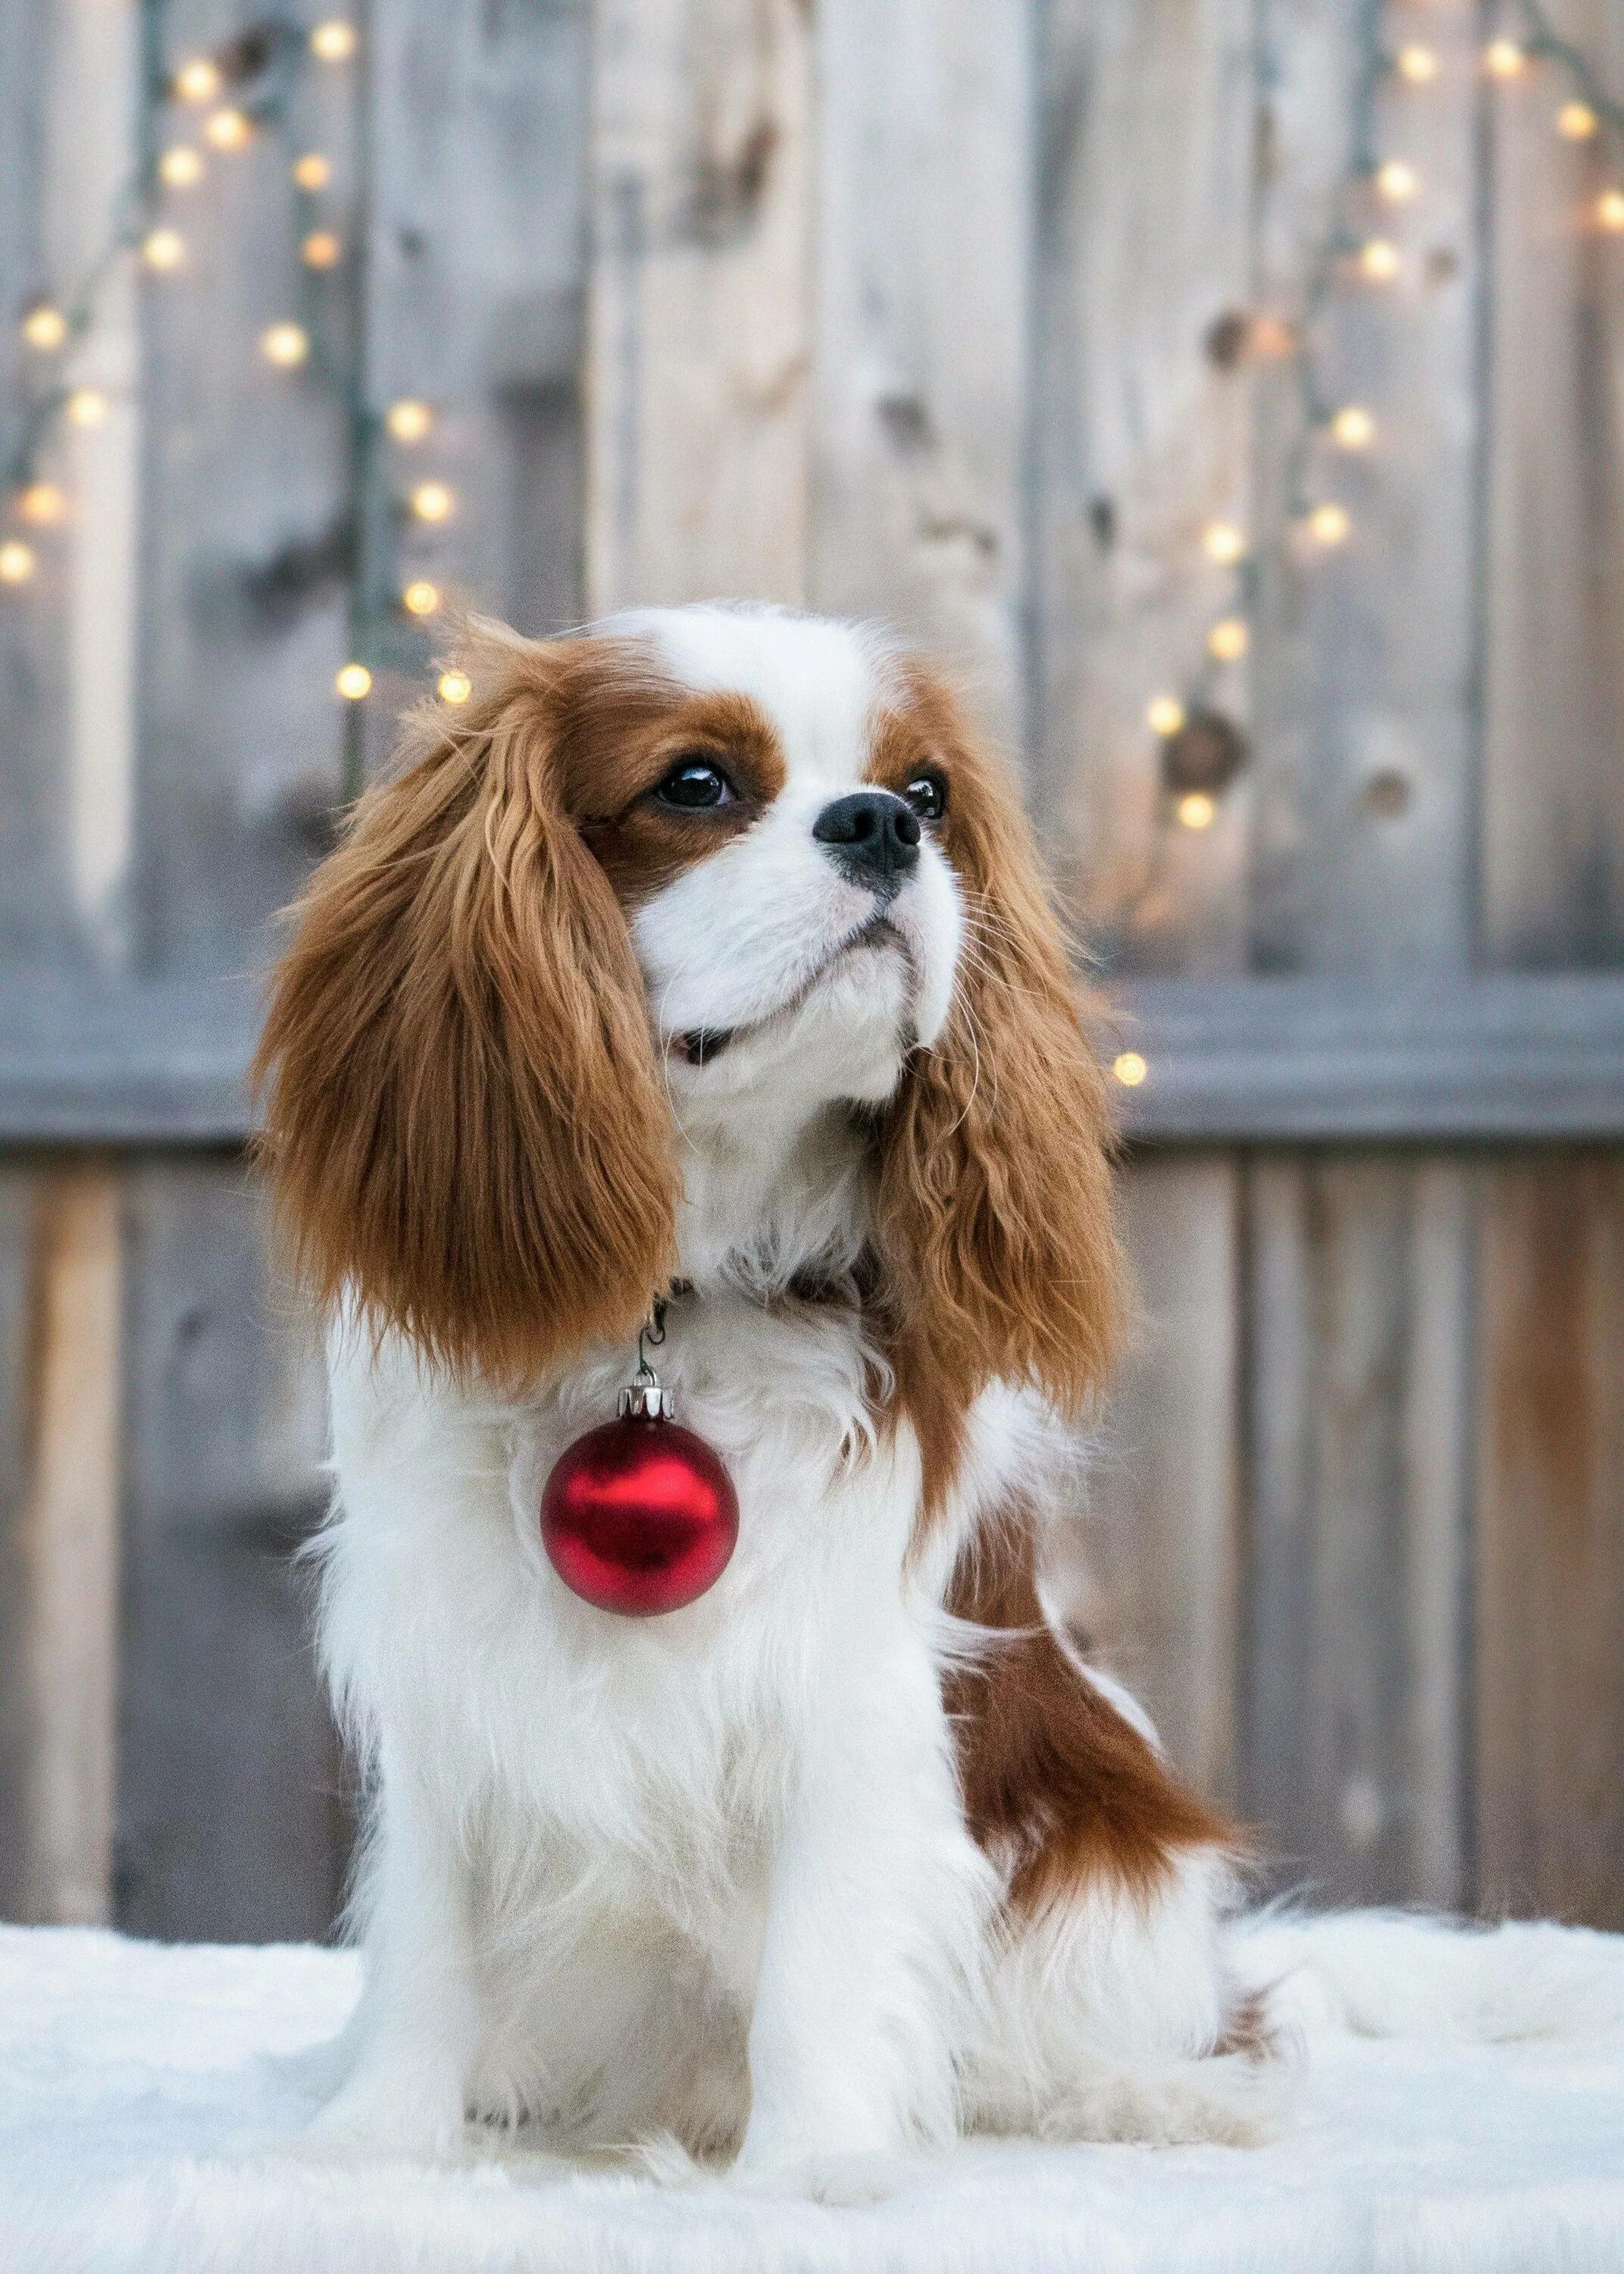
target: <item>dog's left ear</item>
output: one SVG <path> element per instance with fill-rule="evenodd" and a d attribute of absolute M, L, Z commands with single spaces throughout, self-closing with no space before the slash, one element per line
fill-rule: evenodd
<path fill-rule="evenodd" d="M 1075 1414 L 1105 1380 L 1114 1347 L 1118 1310 L 1118 1256 L 1111 1215 L 1107 1148 L 1109 1124 L 1103 1077 L 1079 1020 L 1076 990 L 1029 828 L 1004 768 L 976 742 L 958 705 L 941 685 L 918 673 L 910 681 L 910 712 L 950 779 L 950 802 L 941 839 L 964 894 L 967 930 L 952 1010 L 938 1043 L 915 1051 L 882 1122 L 876 1239 L 893 1317 L 898 1374 L 905 1395 L 962 1407 L 991 1379 L 1032 1383 L 1063 1410 Z"/>

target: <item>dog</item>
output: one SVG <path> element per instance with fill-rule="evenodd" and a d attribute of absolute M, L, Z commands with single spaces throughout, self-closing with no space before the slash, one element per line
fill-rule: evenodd
<path fill-rule="evenodd" d="M 300 1269 L 327 1312 L 335 1503 L 320 1545 L 323 1661 L 339 1713 L 364 1761 L 368 1816 L 356 1899 L 366 1982 L 321 2135 L 378 2152 L 453 2153 L 471 2116 L 531 2125 L 564 2145 L 665 2141 L 770 2184 L 981 2130 L 1062 2137 L 1251 2140 L 1274 2122 L 1282 2067 L 1261 1997 L 1230 1964 L 1237 1834 L 1175 1778 L 1136 1702 L 1082 1658 L 1044 1608 L 1043 1540 L 1076 1487 L 1119 1314 L 1105 1093 L 1016 789 L 939 675 L 877 631 L 766 607 L 713 605 L 642 612 L 545 644 L 485 629 L 465 708 L 421 719 L 294 909 L 259 1057 L 267 1171 Z M 543 1552 L 538 1510 L 552 1465 L 613 1408 L 655 1299 L 665 1301 L 660 1367 L 683 1422 L 720 1454 L 738 1495 L 737 1551 L 710 1593 L 663 1617 L 620 1618 L 573 1594 Z"/>

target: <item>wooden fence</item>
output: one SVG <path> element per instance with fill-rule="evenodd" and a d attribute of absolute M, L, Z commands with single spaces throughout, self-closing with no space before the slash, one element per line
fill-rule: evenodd
<path fill-rule="evenodd" d="M 457 506 L 398 538 L 400 568 L 538 632 L 625 601 L 744 593 L 891 619 L 962 666 L 1025 774 L 1056 877 L 1111 983 L 1129 1138 L 1121 1195 L 1145 1317 L 1109 1419 L 1071 1605 L 1143 1691 L 1190 1772 L 1262 1826 L 1282 1870 L 1330 1894 L 1624 1918 L 1624 240 L 1598 220 L 1614 139 L 1553 131 L 1572 72 L 1538 55 L 1497 78 L 1481 58 L 1504 19 L 1470 0 L 1389 6 L 1382 48 L 1424 40 L 1432 70 L 1372 69 L 1363 0 L 578 0 L 395 1 L 359 18 L 359 54 L 312 89 L 303 126 L 332 150 L 367 403 L 429 402 L 432 440 L 385 467 L 402 489 L 429 466 Z M 72 361 L 108 415 L 61 431 L 44 463 L 69 512 L 31 535 L 35 574 L 0 592 L 0 1909 L 185 1937 L 321 1933 L 340 1891 L 347 1809 L 289 1555 L 322 1507 L 320 1386 L 306 1322 L 272 1271 L 241 1156 L 256 973 L 356 756 L 375 762 L 409 682 L 384 657 L 359 712 L 331 692 L 353 632 L 354 512 L 340 424 L 320 391 L 259 352 L 300 289 L 285 149 L 261 133 L 174 200 L 187 257 L 170 273 L 118 268 Z M 0 305 L 10 317 L 90 252 L 132 150 L 139 27 L 117 0 L 52 0 L 0 19 Z M 1297 319 L 1341 215 L 1314 335 L 1316 385 L 1371 412 L 1371 448 L 1306 441 Z M 1238 771 L 1207 791 L 1178 774 L 1202 749 L 1147 727 L 1147 703 L 1196 686 Z M 210 0 L 172 0 L 158 15 L 167 66 L 255 26 Z M 1567 0 L 1557 28 L 1624 89 L 1620 0 Z M 1241 531 L 1244 657 L 1201 660 L 1237 573 L 1214 527 Z M 1304 478 L 1349 516 L 1318 541 L 1303 518 Z M 9 322 L 0 366 L 16 400 L 35 367 Z M 1414 169 L 1388 212 L 1365 158 Z"/>

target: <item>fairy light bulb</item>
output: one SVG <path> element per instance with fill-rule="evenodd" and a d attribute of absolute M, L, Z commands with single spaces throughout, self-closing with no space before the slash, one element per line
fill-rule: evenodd
<path fill-rule="evenodd" d="M 311 152 L 301 154 L 293 163 L 291 175 L 296 185 L 305 192 L 314 193 L 325 188 L 332 179 L 331 162 L 322 154 Z"/>
<path fill-rule="evenodd" d="M 372 683 L 372 675 L 368 667 L 359 662 L 349 662 L 342 666 L 335 675 L 335 685 L 337 693 L 347 701 L 360 701 L 370 692 Z"/>
<path fill-rule="evenodd" d="M 1146 722 L 1151 732 L 1163 738 L 1177 734 L 1184 724 L 1186 715 L 1184 704 L 1174 696 L 1164 694 L 1154 697 L 1146 707 Z"/>
<path fill-rule="evenodd" d="M 440 608 L 441 598 L 440 591 L 432 583 L 424 579 L 417 579 L 407 584 L 402 594 L 402 605 L 410 614 L 421 618 L 432 614 Z"/>
<path fill-rule="evenodd" d="M 1365 277 L 1377 282 L 1388 282 L 1397 275 L 1400 266 L 1400 257 L 1396 247 L 1387 239 L 1373 238 L 1364 244 L 1358 257 L 1358 266 Z"/>
<path fill-rule="evenodd" d="M 1246 654 L 1249 645 L 1249 630 L 1244 620 L 1237 617 L 1221 619 L 1209 629 L 1207 644 L 1212 656 L 1222 663 L 1239 660 Z"/>
<path fill-rule="evenodd" d="M 1330 422 L 1331 433 L 1339 447 L 1350 451 L 1359 451 L 1370 447 L 1375 438 L 1375 422 L 1369 410 L 1359 404 L 1349 404 L 1339 410 Z"/>
<path fill-rule="evenodd" d="M 183 189 L 193 186 L 202 178 L 205 169 L 202 155 L 190 145 L 174 145 L 163 152 L 158 162 L 159 177 L 168 186 Z"/>
<path fill-rule="evenodd" d="M 1556 122 L 1558 132 L 1565 139 L 1577 142 L 1591 139 L 1598 132 L 1599 122 L 1598 115 L 1590 106 L 1583 102 L 1575 100 L 1565 103 L 1558 112 Z"/>
<path fill-rule="evenodd" d="M 1111 1072 L 1118 1085 L 1131 1088 L 1141 1086 L 1148 1077 L 1148 1065 L 1142 1054 L 1135 1050 L 1124 1050 L 1117 1055 L 1113 1061 Z"/>
<path fill-rule="evenodd" d="M 109 410 L 108 397 L 98 389 L 86 387 L 74 389 L 67 397 L 64 407 L 65 414 L 70 422 L 84 429 L 99 427 L 106 419 Z"/>
<path fill-rule="evenodd" d="M 1436 78 L 1440 68 L 1438 56 L 1434 51 L 1423 44 L 1410 42 L 1401 49 L 1396 58 L 1397 67 L 1402 76 L 1412 85 L 1424 85 L 1429 83 Z"/>
<path fill-rule="evenodd" d="M 149 232 L 142 245 L 142 257 L 149 267 L 159 273 L 168 273 L 178 267 L 185 258 L 185 242 L 177 230 L 169 228 L 159 228 Z"/>
<path fill-rule="evenodd" d="M 173 83 L 175 94 L 183 101 L 199 104 L 211 100 L 219 93 L 222 83 L 222 74 L 218 66 L 208 57 L 199 57 L 189 60 L 178 69 Z"/>
<path fill-rule="evenodd" d="M 1297 349 L 1297 334 L 1292 325 L 1276 315 L 1265 313 L 1253 318 L 1249 327 L 1247 344 L 1252 355 L 1263 359 L 1282 360 L 1292 356 Z"/>
<path fill-rule="evenodd" d="M 1419 176 L 1413 166 L 1402 160 L 1388 160 L 1378 167 L 1375 177 L 1378 192 L 1390 203 L 1403 203 L 1415 199 L 1420 188 Z"/>
<path fill-rule="evenodd" d="M 440 697 L 447 704 L 456 705 L 467 702 L 472 692 L 472 682 L 467 674 L 457 668 L 450 668 L 442 674 L 438 681 L 438 691 Z"/>
<path fill-rule="evenodd" d="M 204 128 L 205 138 L 214 148 L 226 152 L 241 150 L 252 140 L 253 132 L 252 123 L 244 112 L 236 108 L 228 107 L 213 112 L 207 120 Z"/>
<path fill-rule="evenodd" d="M 445 483 L 429 480 L 418 486 L 411 493 L 410 505 L 416 517 L 426 523 L 438 523 L 449 516 L 455 502 L 453 493 Z"/>
<path fill-rule="evenodd" d="M 309 36 L 310 49 L 320 60 L 332 62 L 345 61 L 356 52 L 357 34 L 352 25 L 342 19 L 330 19 L 314 26 Z"/>
<path fill-rule="evenodd" d="M 27 344 L 40 351 L 50 351 L 61 346 L 67 336 L 68 326 L 64 313 L 53 305 L 42 304 L 29 310 L 21 320 L 21 333 Z"/>
<path fill-rule="evenodd" d="M 1177 812 L 1180 825 L 1189 830 L 1199 832 L 1210 826 L 1216 816 L 1216 803 L 1212 795 L 1207 792 L 1195 791 L 1187 793 L 1177 801 Z"/>
<path fill-rule="evenodd" d="M 1247 548 L 1244 532 L 1234 523 L 1224 521 L 1215 521 L 1207 524 L 1203 533 L 1203 546 L 1211 560 L 1222 565 L 1232 565 L 1241 559 Z"/>
<path fill-rule="evenodd" d="M 1490 42 L 1484 54 L 1485 67 L 1491 75 L 1503 81 L 1519 77 L 1527 66 L 1526 52 L 1515 40 L 1501 36 Z"/>
<path fill-rule="evenodd" d="M 0 544 L 0 582 L 13 585 L 24 583 L 33 576 L 35 566 L 35 557 L 32 548 L 21 540 L 11 539 Z"/>
<path fill-rule="evenodd" d="M 1612 232 L 1624 231 L 1624 192 L 1613 187 L 1603 192 L 1597 200 L 1595 210 L 1597 221 L 1603 229 Z"/>
<path fill-rule="evenodd" d="M 39 481 L 28 484 L 17 498 L 17 509 L 21 518 L 37 526 L 49 526 L 61 521 L 65 508 L 65 501 L 60 489 L 49 482 Z"/>
<path fill-rule="evenodd" d="M 1308 516 L 1308 527 L 1314 538 L 1326 547 L 1334 547 L 1344 543 L 1350 532 L 1350 519 L 1345 508 L 1334 501 L 1316 506 Z"/>
<path fill-rule="evenodd" d="M 301 248 L 302 257 L 306 265 L 318 269 L 327 269 L 336 265 L 342 255 L 342 241 L 336 234 L 329 230 L 312 231 L 304 240 Z"/>
<path fill-rule="evenodd" d="M 421 401 L 409 398 L 397 401 L 389 407 L 385 415 L 386 428 L 392 438 L 399 443 L 411 445 L 425 438 L 432 426 L 432 414 L 428 405 Z"/>
<path fill-rule="evenodd" d="M 308 335 L 302 327 L 294 322 L 283 320 L 274 323 L 266 328 L 260 337 L 261 350 L 268 361 L 278 367 L 291 369 L 302 365 L 308 356 L 310 345 Z"/>

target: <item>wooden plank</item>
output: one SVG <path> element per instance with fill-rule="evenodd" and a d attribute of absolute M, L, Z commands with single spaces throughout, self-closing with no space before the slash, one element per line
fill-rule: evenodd
<path fill-rule="evenodd" d="M 1466 1468 L 1462 1434 L 1467 1310 L 1462 1277 L 1470 1226 L 1458 1171 L 1354 1156 L 1319 1162 L 1288 1156 L 1263 1157 L 1249 1170 L 1248 1340 L 1252 1504 L 1244 1794 L 1284 1880 L 1303 1879 L 1334 1900 L 1456 1900 L 1463 1890 L 1462 1615 Z"/>
<path fill-rule="evenodd" d="M 1554 112 L 1570 89 L 1554 67 L 1539 66 L 1494 87 L 1487 101 L 1493 269 L 1489 303 L 1491 374 L 1485 516 L 1483 767 L 1483 920 L 1485 946 L 1497 961 L 1538 966 L 1618 965 L 1624 956 L 1624 659 L 1617 629 L 1624 603 L 1624 413 L 1615 380 L 1624 346 L 1624 243 L 1594 222 L 1594 199 L 1615 177 L 1617 153 L 1609 138 L 1577 144 L 1553 132 Z M 1604 0 L 1563 0 L 1552 15 L 1595 61 L 1602 85 L 1624 85 L 1624 18 Z"/>
<path fill-rule="evenodd" d="M 118 1545 L 119 1314 L 122 1281 L 119 1178 L 107 1164 L 87 1162 L 12 1181 L 12 1201 L 26 1197 L 26 1268 L 11 1280 L 4 1362 L 18 1483 L 6 1555 L 15 1588 L 6 1623 L 16 1655 L 10 1719 L 13 1731 L 8 1907 L 14 1916 L 41 1922 L 103 1923 L 111 1913 Z"/>
<path fill-rule="evenodd" d="M 29 1607 L 25 1591 L 24 1509 L 30 1480 L 29 1358 L 32 1348 L 32 1259 L 36 1176 L 30 1167 L 0 1163 L 0 1916 L 11 1920 L 21 1916 L 30 1874 L 27 1844 L 21 1834 L 26 1812 L 32 1725 L 26 1640 Z"/>
<path fill-rule="evenodd" d="M 1199 1153 L 1131 1163 L 1118 1188 L 1122 1227 L 1139 1312 L 1091 1468 L 1086 1521 L 1060 1548 L 1051 1583 L 1075 1630 L 1146 1704 L 1175 1762 L 1202 1792 L 1221 1803 L 1234 1803 L 1240 1501 L 1237 1166 L 1229 1156 Z"/>
<path fill-rule="evenodd" d="M 1257 749 L 1251 961 L 1267 971 L 1350 970 L 1395 977 L 1467 962 L 1471 941 L 1478 295 L 1477 15 L 1467 8 L 1429 11 L 1423 35 L 1440 68 L 1424 87 L 1389 72 L 1377 101 L 1373 154 L 1411 162 L 1423 185 L 1410 205 L 1383 205 L 1369 184 L 1337 192 L 1350 158 L 1362 34 L 1381 19 L 1358 0 L 1295 0 L 1273 12 L 1266 51 L 1257 288 L 1261 304 L 1294 318 L 1316 250 L 1338 220 L 1357 241 L 1379 235 L 1398 249 L 1399 273 L 1388 282 L 1360 282 L 1343 264 L 1312 335 L 1325 409 L 1358 403 L 1374 416 L 1376 441 L 1366 452 L 1339 451 L 1322 437 L 1301 461 L 1303 418 L 1289 362 L 1266 366 L 1258 406 L 1257 507 L 1259 529 L 1282 538 L 1299 501 L 1337 500 L 1351 516 L 1348 542 L 1327 552 L 1301 532 L 1262 555 L 1254 687 Z"/>
<path fill-rule="evenodd" d="M 629 604 L 727 596 L 798 602 L 806 593 L 809 328 L 811 38 L 808 11 L 797 0 L 606 0 L 595 10 L 591 160 L 590 403 L 587 538 L 589 603 L 596 614 Z"/>
<path fill-rule="evenodd" d="M 1624 1926 L 1624 1671 L 1618 1644 L 1624 1623 L 1624 1165 L 1616 1154 L 1576 1152 L 1499 1163 L 1487 1177 L 1482 1291 L 1482 1377 L 1477 1596 L 1479 1897 L 1485 1908 Z"/>
<path fill-rule="evenodd" d="M 821 610 L 887 620 L 959 667 L 990 725 L 1013 746 L 1022 735 L 1026 697 L 1025 466 L 1034 56 L 1028 10 L 966 0 L 823 0 L 816 11 L 819 105 L 814 471 L 810 598 Z"/>
<path fill-rule="evenodd" d="M 128 1931 L 166 1938 L 238 1940 L 321 1936 L 331 1929 L 340 1892 L 347 1831 L 334 1736 L 317 1676 L 307 1627 L 308 1600 L 289 1560 L 325 1506 L 323 1399 L 315 1339 L 267 1269 L 259 1208 L 236 1162 L 140 1164 L 130 1171 L 131 1262 L 127 1360 L 128 1454 L 117 1916 Z"/>
<path fill-rule="evenodd" d="M 1160 746 L 1146 722 L 1147 704 L 1162 691 L 1188 698 L 1207 659 L 1206 636 L 1233 591 L 1235 575 L 1207 557 L 1202 531 L 1214 522 L 1250 530 L 1252 379 L 1235 328 L 1251 302 L 1252 256 L 1255 26 L 1245 0 L 1050 0 L 1041 11 L 1040 133 L 1035 211 L 1033 483 L 1034 678 L 1033 801 L 1069 900 L 1094 948 L 1117 970 L 1230 971 L 1244 966 L 1248 945 L 1245 877 L 1252 790 L 1243 775 L 1205 829 L 1181 827 L 1162 783 Z M 1218 670 L 1205 699 L 1244 731 L 1249 722 L 1248 666 L 1237 661 Z"/>

